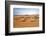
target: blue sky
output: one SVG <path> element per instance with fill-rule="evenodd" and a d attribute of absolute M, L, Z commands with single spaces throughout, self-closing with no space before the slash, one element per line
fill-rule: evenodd
<path fill-rule="evenodd" d="M 14 8 L 13 11 L 13 15 L 28 15 L 26 14 L 30 15 L 35 13 L 38 14 L 39 13 L 39 9 L 37 8 Z"/>

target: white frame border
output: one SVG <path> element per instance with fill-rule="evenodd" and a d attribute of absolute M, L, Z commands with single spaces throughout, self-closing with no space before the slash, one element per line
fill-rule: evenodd
<path fill-rule="evenodd" d="M 42 11 L 42 6 L 29 6 L 17 5 L 10 5 L 10 32 L 18 32 L 29 31 L 40 31 L 41 30 L 42 32 L 42 26 L 43 28 L 42 23 L 42 13 L 41 15 Z M 39 27 L 31 27 L 19 28 L 13 28 L 13 8 L 39 8 L 40 9 L 39 16 L 40 14 L 39 23 Z"/>

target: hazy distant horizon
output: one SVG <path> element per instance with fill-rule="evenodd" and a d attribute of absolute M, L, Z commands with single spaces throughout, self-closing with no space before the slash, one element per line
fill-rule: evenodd
<path fill-rule="evenodd" d="M 28 15 L 39 14 L 39 9 L 37 8 L 14 8 L 13 11 L 13 15 Z"/>

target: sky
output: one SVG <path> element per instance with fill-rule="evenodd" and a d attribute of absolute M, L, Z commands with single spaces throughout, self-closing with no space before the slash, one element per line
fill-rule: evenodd
<path fill-rule="evenodd" d="M 14 8 L 13 11 L 13 15 L 27 15 L 38 14 L 39 13 L 39 9 L 37 8 Z"/>

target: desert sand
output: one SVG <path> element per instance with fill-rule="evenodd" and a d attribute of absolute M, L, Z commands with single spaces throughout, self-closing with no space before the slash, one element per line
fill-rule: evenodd
<path fill-rule="evenodd" d="M 18 28 L 27 27 L 38 27 L 39 25 L 39 15 L 16 15 L 18 16 L 14 16 L 13 19 L 13 24 L 14 28 Z"/>

